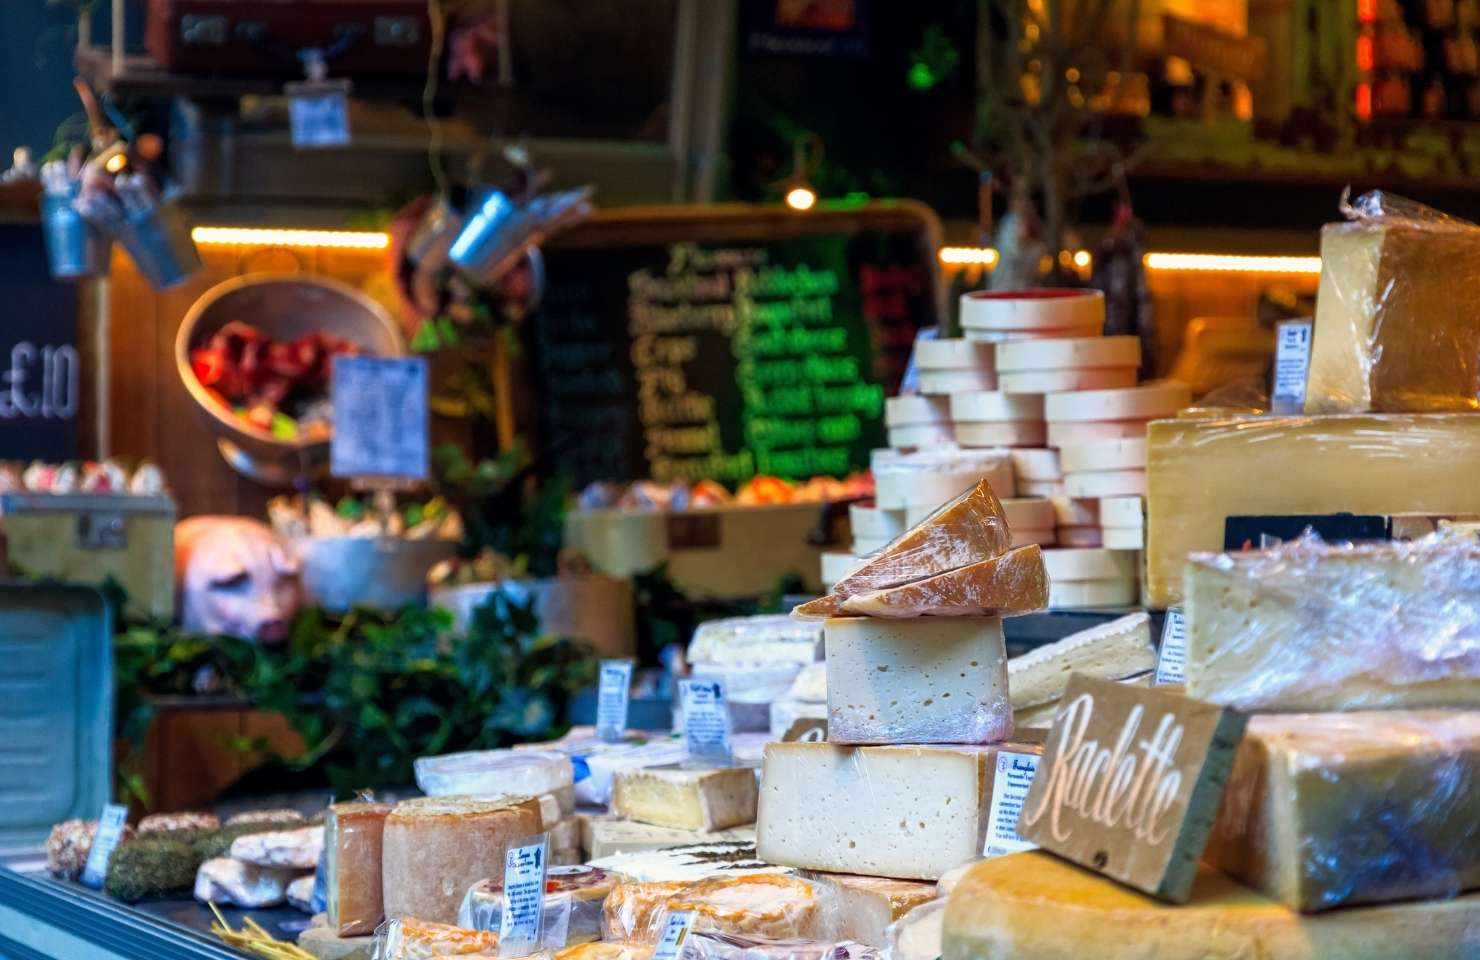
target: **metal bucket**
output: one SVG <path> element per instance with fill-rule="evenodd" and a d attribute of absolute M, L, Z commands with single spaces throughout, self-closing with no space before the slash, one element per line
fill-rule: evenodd
<path fill-rule="evenodd" d="M 43 235 L 51 274 L 56 279 L 107 276 L 112 242 L 103 232 L 87 222 L 75 208 L 70 195 L 42 195 L 40 202 Z"/>
<path fill-rule="evenodd" d="M 175 286 L 187 279 L 203 265 L 191 235 L 190 226 L 177 202 L 166 198 L 148 212 L 131 216 L 119 237 L 140 271 L 156 290 Z"/>
<path fill-rule="evenodd" d="M 519 231 L 511 229 L 518 213 L 518 206 L 500 190 L 481 188 L 472 194 L 465 221 L 448 251 L 448 260 L 476 281 L 486 281 L 496 278 L 499 266 L 518 254 L 521 248 Z"/>

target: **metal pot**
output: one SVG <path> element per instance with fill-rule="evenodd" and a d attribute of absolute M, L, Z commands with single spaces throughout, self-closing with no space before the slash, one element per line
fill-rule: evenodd
<path fill-rule="evenodd" d="M 331 611 L 342 612 L 357 606 L 366 606 L 384 610 L 394 610 L 426 599 L 426 576 L 433 565 L 456 555 L 457 542 L 449 540 L 412 540 L 396 538 L 333 537 L 301 539 L 295 543 L 301 560 L 301 579 L 306 601 Z"/>

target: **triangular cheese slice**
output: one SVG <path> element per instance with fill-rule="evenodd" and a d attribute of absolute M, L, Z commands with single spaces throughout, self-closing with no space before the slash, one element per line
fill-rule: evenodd
<path fill-rule="evenodd" d="M 1151 639 L 1149 616 L 1142 611 L 1073 634 L 1060 640 L 1037 648 L 1008 662 L 1010 700 L 1015 711 L 1056 702 L 1062 697 L 1071 672 L 1085 673 L 1098 678 L 1118 680 L 1154 669 L 1157 661 L 1156 649 Z"/>
<path fill-rule="evenodd" d="M 841 604 L 845 615 L 882 617 L 951 616 L 980 615 L 1016 616 L 1042 609 L 1047 605 L 1049 580 L 1040 548 L 1037 544 L 1013 549 L 1002 555 L 908 584 L 849 597 Z"/>
<path fill-rule="evenodd" d="M 940 508 L 874 554 L 864 558 L 832 587 L 831 595 L 795 607 L 792 615 L 805 618 L 825 618 L 842 612 L 844 598 L 909 583 L 1004 554 L 1011 547 L 1011 535 L 1001 504 L 986 480 L 980 480 L 976 485 Z"/>

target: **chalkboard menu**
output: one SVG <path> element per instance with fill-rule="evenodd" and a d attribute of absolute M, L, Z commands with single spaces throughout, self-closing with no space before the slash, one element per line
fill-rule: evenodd
<path fill-rule="evenodd" d="M 82 371 L 77 348 L 77 288 L 50 278 L 39 226 L 32 224 L 0 224 L 0 459 L 64 461 L 77 456 L 77 429 Z"/>
<path fill-rule="evenodd" d="M 539 443 L 546 468 L 584 482 L 597 479 L 716 480 L 734 485 L 762 473 L 795 480 L 818 475 L 840 476 L 866 467 L 871 449 L 884 445 L 883 400 L 898 387 L 916 331 L 938 323 L 939 304 L 934 260 L 939 228 L 930 211 L 910 203 L 796 215 L 775 208 L 725 207 L 605 214 L 546 249 L 548 289 L 542 309 L 529 325 L 531 367 L 536 381 Z"/>

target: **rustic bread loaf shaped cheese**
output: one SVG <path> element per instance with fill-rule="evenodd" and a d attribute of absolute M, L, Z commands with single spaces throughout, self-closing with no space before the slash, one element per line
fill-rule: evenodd
<path fill-rule="evenodd" d="M 384 826 L 382 879 L 385 913 L 388 918 L 413 918 L 441 923 L 455 923 L 462 899 L 471 886 L 486 877 L 503 875 L 505 851 L 511 842 L 541 832 L 541 816 L 538 801 L 531 798 L 510 798 L 492 801 L 453 796 L 420 798 L 399 803 L 386 818 Z"/>

